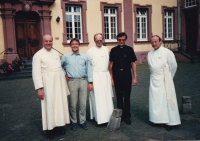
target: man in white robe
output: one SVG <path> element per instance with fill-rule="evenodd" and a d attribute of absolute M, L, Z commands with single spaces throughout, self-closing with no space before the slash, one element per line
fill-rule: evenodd
<path fill-rule="evenodd" d="M 33 57 L 33 66 L 32 75 L 35 88 L 37 92 L 39 98 L 41 99 L 42 117 L 43 130 L 47 130 L 47 137 L 51 139 L 54 138 L 53 130 L 55 126 L 61 134 L 65 134 L 64 126 L 69 123 L 69 115 L 68 108 L 67 95 L 69 95 L 69 90 L 66 82 L 64 73 L 61 67 L 61 64 L 59 54 L 53 49 L 52 48 L 53 39 L 51 35 L 44 35 L 43 38 L 43 48 L 38 51 Z"/>
<path fill-rule="evenodd" d="M 97 124 L 101 124 L 109 122 L 110 119 L 114 108 L 113 103 L 113 99 L 112 101 L 113 94 L 111 82 L 111 78 L 108 70 L 109 56 L 107 47 L 106 47 L 102 45 L 103 41 L 103 35 L 99 33 L 94 35 L 94 40 L 96 44 L 96 46 L 94 46 L 87 51 L 87 53 L 91 67 L 92 71 L 92 80 L 89 80 L 90 84 L 89 83 L 88 88 L 90 91 L 89 99 L 90 105 L 90 116 L 92 120 L 95 117 Z"/>
<path fill-rule="evenodd" d="M 155 35 L 151 37 L 151 42 L 152 46 L 154 49 L 149 52 L 148 55 L 148 62 L 151 74 L 150 77 L 149 99 L 149 107 L 150 121 L 156 124 L 166 124 L 166 130 L 171 130 L 174 125 L 178 125 L 181 124 L 179 112 L 177 102 L 175 89 L 173 81 L 173 78 L 177 69 L 177 65 L 175 57 L 173 53 L 173 52 L 168 49 L 161 46 L 161 39 L 159 36 Z"/>

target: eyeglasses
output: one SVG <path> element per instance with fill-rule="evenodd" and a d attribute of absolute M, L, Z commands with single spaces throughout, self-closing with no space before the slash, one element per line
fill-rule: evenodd
<path fill-rule="evenodd" d="M 100 42 L 100 43 L 104 41 L 102 40 L 98 40 L 94 41 L 97 43 Z"/>
<path fill-rule="evenodd" d="M 126 41 L 126 39 L 118 39 L 118 41 Z"/>

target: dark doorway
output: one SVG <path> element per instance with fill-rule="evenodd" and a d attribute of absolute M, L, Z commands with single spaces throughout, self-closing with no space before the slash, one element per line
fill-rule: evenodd
<path fill-rule="evenodd" d="M 16 13 L 15 20 L 16 39 L 17 51 L 18 55 L 23 58 L 32 59 L 33 55 L 41 48 L 40 35 L 40 30 L 39 21 L 40 23 L 39 15 L 35 12 L 28 12 L 20 11 Z"/>
<path fill-rule="evenodd" d="M 196 53 L 197 47 L 197 41 L 198 25 L 198 17 L 197 15 L 198 13 L 196 8 L 192 9 L 189 9 L 185 11 L 185 15 L 186 31 L 186 51 L 189 53 Z"/>

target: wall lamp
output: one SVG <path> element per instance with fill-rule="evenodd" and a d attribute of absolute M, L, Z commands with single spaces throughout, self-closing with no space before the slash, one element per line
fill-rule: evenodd
<path fill-rule="evenodd" d="M 59 15 L 56 19 L 56 23 L 57 21 L 59 24 L 60 19 Z"/>

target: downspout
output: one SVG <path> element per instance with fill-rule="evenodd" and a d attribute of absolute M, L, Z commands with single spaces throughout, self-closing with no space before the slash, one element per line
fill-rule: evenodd
<path fill-rule="evenodd" d="M 181 20 L 180 16 L 181 18 L 180 11 L 180 0 L 178 0 L 178 51 L 181 51 L 181 23 L 180 18 Z"/>

